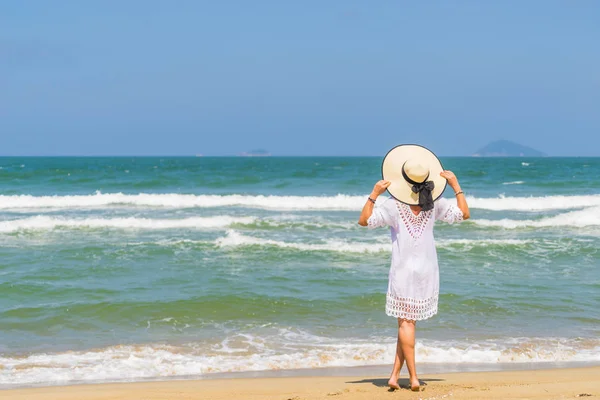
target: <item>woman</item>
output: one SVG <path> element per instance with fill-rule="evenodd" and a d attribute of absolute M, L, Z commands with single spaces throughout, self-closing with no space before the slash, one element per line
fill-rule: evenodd
<path fill-rule="evenodd" d="M 371 228 L 387 226 L 391 227 L 392 257 L 386 301 L 386 314 L 398 319 L 398 337 L 394 365 L 388 384 L 391 389 L 399 389 L 398 377 L 405 360 L 409 372 L 410 386 L 413 391 L 421 390 L 415 367 L 415 339 L 416 321 L 430 318 L 437 313 L 439 290 L 439 271 L 433 233 L 434 221 L 439 220 L 452 223 L 468 219 L 470 215 L 466 199 L 455 175 L 450 171 L 443 170 L 441 163 L 433 153 L 423 147 L 414 145 L 401 145 L 391 150 L 385 157 L 382 168 L 384 180 L 377 182 L 360 215 L 359 224 Z M 456 202 L 441 198 L 447 184 L 453 189 Z M 393 196 L 375 208 L 375 202 L 387 190 Z"/>

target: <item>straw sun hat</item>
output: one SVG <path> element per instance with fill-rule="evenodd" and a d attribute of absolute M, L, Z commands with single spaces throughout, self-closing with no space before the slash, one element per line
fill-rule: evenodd
<path fill-rule="evenodd" d="M 446 179 L 439 174 L 443 171 L 442 164 L 433 152 L 423 146 L 408 144 L 397 146 L 390 150 L 385 157 L 382 164 L 382 173 L 383 179 L 391 182 L 388 191 L 394 198 L 403 203 L 410 205 L 420 205 L 425 212 L 433 208 L 433 201 L 437 200 L 443 193 L 447 184 Z"/>

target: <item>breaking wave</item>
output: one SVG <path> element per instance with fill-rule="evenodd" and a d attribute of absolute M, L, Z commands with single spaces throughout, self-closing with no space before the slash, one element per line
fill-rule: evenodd
<path fill-rule="evenodd" d="M 279 241 L 268 239 L 264 239 L 243 235 L 230 229 L 225 237 L 220 238 L 216 240 L 215 244 L 220 247 L 238 247 L 257 246 L 274 247 L 299 250 L 304 251 L 327 251 L 347 253 L 373 253 L 385 251 L 391 251 L 391 245 L 388 243 L 360 243 L 337 240 L 328 240 L 323 243 L 317 244 L 298 243 Z"/>
<path fill-rule="evenodd" d="M 5 221 L 0 222 L 0 232 L 9 233 L 24 230 L 51 230 L 59 228 L 101 228 L 134 229 L 154 230 L 184 228 L 193 229 L 225 228 L 235 224 L 250 224 L 255 222 L 257 218 L 251 217 L 234 217 L 226 216 L 204 217 L 196 217 L 181 219 L 151 219 L 130 217 L 126 218 L 96 218 L 74 219 L 59 218 L 46 216 L 35 216 L 27 218 Z"/>
<path fill-rule="evenodd" d="M 17 195 L 9 196 L 0 196 L 0 209 L 9 210 L 24 210 L 78 208 L 100 208 L 125 206 L 132 207 L 193 208 L 239 207 L 272 210 L 308 210 L 359 211 L 365 203 L 365 196 L 360 196 L 339 194 L 335 196 L 275 196 L 253 195 L 201 195 L 169 193 L 165 194 L 126 194 L 120 193 L 106 194 L 98 193 L 91 195 L 46 196 Z M 540 197 L 506 197 L 484 198 L 468 197 L 471 208 L 497 211 L 544 211 L 573 209 L 587 207 L 600 206 L 600 195 L 564 196 L 559 195 Z"/>
<path fill-rule="evenodd" d="M 520 220 L 506 219 L 494 220 L 478 219 L 472 220 L 475 224 L 488 227 L 496 227 L 508 229 L 525 228 L 531 227 L 535 228 L 558 227 L 579 227 L 600 226 L 600 207 L 594 207 L 582 210 L 574 211 L 535 220 Z"/>
<path fill-rule="evenodd" d="M 388 363 L 395 348 L 395 343 L 386 338 L 352 339 L 338 340 L 282 329 L 276 337 L 263 337 L 250 334 L 239 334 L 227 337 L 220 343 L 207 344 L 195 343 L 179 346 L 173 346 L 164 344 L 131 346 L 122 345 L 86 351 L 71 351 L 63 353 L 39 353 L 21 357 L 0 356 L 0 384 L 24 385 L 38 383 L 64 384 L 70 382 L 123 381 L 205 375 L 209 373 L 351 366 L 379 365 Z M 461 342 L 419 341 L 416 346 L 416 354 L 420 362 L 433 364 L 446 363 L 514 363 L 600 361 L 600 343 L 597 339 L 559 338 L 509 338 L 501 340 L 485 340 L 477 343 Z M 287 342 L 282 346 L 282 339 Z"/>

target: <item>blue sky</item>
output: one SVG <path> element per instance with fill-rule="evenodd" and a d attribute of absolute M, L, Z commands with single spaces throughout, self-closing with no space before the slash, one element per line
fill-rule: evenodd
<path fill-rule="evenodd" d="M 551 155 L 600 156 L 600 1 L 467 1 L 445 2 L 386 1 L 133 1 L 6 1 L 0 2 L 0 155 L 227 155 L 262 147 L 278 155 L 383 155 L 391 146 L 407 142 L 424 144 L 442 155 L 469 155 L 492 139 L 509 139 L 537 148 Z"/>

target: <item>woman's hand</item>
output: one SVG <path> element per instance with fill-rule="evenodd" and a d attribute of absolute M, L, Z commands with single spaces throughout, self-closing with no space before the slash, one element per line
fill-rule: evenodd
<path fill-rule="evenodd" d="M 457 196 L 457 205 L 463 213 L 463 219 L 465 220 L 470 218 L 470 213 L 468 205 L 464 194 L 461 189 L 457 179 L 455 175 L 452 171 L 445 170 L 440 173 L 440 176 L 444 177 L 452 188 Z"/>
<path fill-rule="evenodd" d="M 381 180 L 376 183 L 371 194 L 365 204 L 359 218 L 358 224 L 362 226 L 368 226 L 368 220 L 372 214 L 374 206 L 375 201 L 379 195 L 383 194 L 391 184 L 391 181 Z"/>
<path fill-rule="evenodd" d="M 440 173 L 440 177 L 441 176 L 446 179 L 448 183 L 455 191 L 459 191 L 460 189 L 457 178 L 453 172 L 448 170 L 445 170 Z"/>
<path fill-rule="evenodd" d="M 380 180 L 380 181 L 376 183 L 373 189 L 371 196 L 374 200 L 375 199 L 380 195 L 384 193 L 391 184 L 391 182 L 386 180 Z"/>

